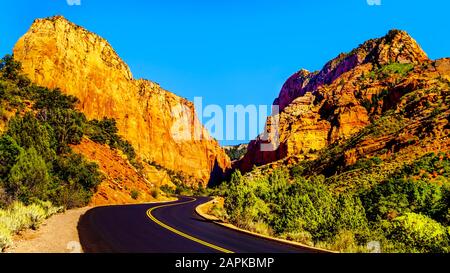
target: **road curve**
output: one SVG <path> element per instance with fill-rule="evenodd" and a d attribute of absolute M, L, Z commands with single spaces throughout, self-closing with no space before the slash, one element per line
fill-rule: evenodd
<path fill-rule="evenodd" d="M 204 219 L 196 214 L 195 210 L 197 206 L 210 200 L 206 197 L 180 197 L 178 201 L 167 203 L 163 203 L 100 207 L 89 210 L 80 220 L 78 227 L 81 243 L 84 251 L 89 253 L 222 253 L 226 252 L 241 253 L 309 253 L 318 251 L 306 248 L 289 245 L 249 235 L 217 225 L 210 221 Z"/>

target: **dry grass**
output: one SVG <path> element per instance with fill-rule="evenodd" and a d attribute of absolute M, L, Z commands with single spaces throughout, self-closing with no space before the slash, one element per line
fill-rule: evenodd
<path fill-rule="evenodd" d="M 0 251 L 4 250 L 7 247 L 11 246 L 12 242 L 12 236 L 23 230 L 31 228 L 36 230 L 43 221 L 52 215 L 62 210 L 62 208 L 55 208 L 48 202 L 40 202 L 33 204 L 27 206 L 19 202 L 14 202 L 6 210 L 0 210 Z"/>

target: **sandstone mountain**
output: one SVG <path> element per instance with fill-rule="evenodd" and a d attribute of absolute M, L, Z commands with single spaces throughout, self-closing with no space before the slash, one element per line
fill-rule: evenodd
<path fill-rule="evenodd" d="M 340 147 L 340 151 L 332 160 L 337 164 L 347 166 L 355 163 L 358 159 L 378 155 L 385 158 L 392 157 L 392 153 L 409 150 L 410 154 L 416 152 L 430 150 L 449 149 L 449 115 L 450 59 L 430 60 L 415 40 L 404 31 L 392 30 L 384 37 L 367 41 L 349 53 L 340 55 L 326 64 L 321 71 L 309 72 L 303 69 L 293 75 L 287 80 L 274 104 L 280 106 L 279 122 L 275 124 L 267 123 L 266 130 L 270 132 L 279 131 L 279 146 L 275 151 L 267 152 L 261 151 L 261 144 L 268 142 L 259 138 L 249 143 L 247 155 L 237 164 L 242 171 L 250 171 L 253 167 L 285 159 L 297 161 L 313 159 L 321 160 L 319 152 L 325 148 Z M 328 172 L 333 172 L 337 170 L 327 164 Z M 269 142 L 274 142 L 273 137 Z"/>
<path fill-rule="evenodd" d="M 106 40 L 72 23 L 60 16 L 46 19 L 39 19 L 34 22 L 30 29 L 17 43 L 14 49 L 14 58 L 22 63 L 24 71 L 34 83 L 51 88 L 60 88 L 64 93 L 76 96 L 80 101 L 78 108 L 90 119 L 115 118 L 119 133 L 134 146 L 140 159 L 148 165 L 156 165 L 181 174 L 187 178 L 187 183 L 195 184 L 199 182 L 205 185 L 210 181 L 212 175 L 220 176 L 230 165 L 230 160 L 215 140 L 211 137 L 198 120 L 192 103 L 165 90 L 156 83 L 146 80 L 135 80 L 129 68 L 119 57 Z"/>

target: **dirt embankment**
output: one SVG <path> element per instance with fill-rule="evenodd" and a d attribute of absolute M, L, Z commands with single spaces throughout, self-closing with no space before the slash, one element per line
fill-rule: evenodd
<path fill-rule="evenodd" d="M 155 170 L 151 172 L 147 169 L 145 173 L 147 177 L 137 172 L 135 168 L 130 164 L 125 156 L 120 151 L 111 149 L 106 145 L 102 145 L 94 142 L 88 139 L 83 139 L 81 143 L 72 147 L 75 152 L 83 155 L 90 161 L 97 163 L 105 178 L 98 188 L 91 202 L 91 206 L 129 204 L 156 201 L 164 201 L 168 199 L 160 192 L 158 186 L 169 183 L 167 176 L 164 172 Z"/>

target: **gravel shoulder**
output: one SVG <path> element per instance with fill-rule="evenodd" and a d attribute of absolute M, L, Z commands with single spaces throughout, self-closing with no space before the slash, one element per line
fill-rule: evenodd
<path fill-rule="evenodd" d="M 43 223 L 38 230 L 27 230 L 22 232 L 14 237 L 14 246 L 6 250 L 7 253 L 79 253 L 83 252 L 81 246 L 77 228 L 80 217 L 93 207 L 85 207 L 83 208 L 69 210 L 63 213 L 52 216 Z"/>

